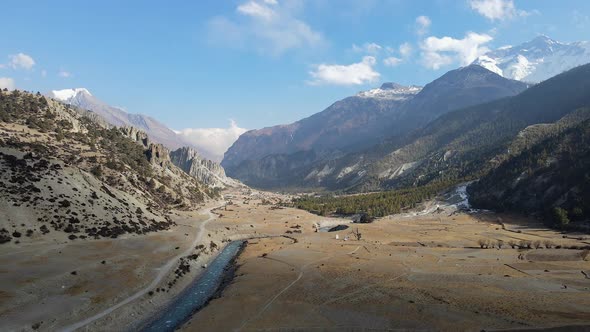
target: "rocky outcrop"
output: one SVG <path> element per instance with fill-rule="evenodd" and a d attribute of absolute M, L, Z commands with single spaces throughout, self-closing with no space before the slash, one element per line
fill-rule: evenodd
<path fill-rule="evenodd" d="M 127 126 L 127 127 L 118 128 L 125 136 L 130 138 L 139 144 L 142 145 L 145 150 L 145 154 L 148 160 L 151 164 L 159 166 L 165 168 L 169 168 L 172 164 L 170 157 L 170 151 L 165 147 L 161 144 L 153 143 L 150 142 L 148 135 L 144 132 L 134 127 Z"/>
<path fill-rule="evenodd" d="M 233 186 L 237 184 L 236 181 L 227 177 L 223 168 L 220 164 L 204 158 L 195 150 L 189 147 L 183 147 L 170 153 L 170 156 L 172 163 L 194 178 L 207 185 L 215 187 L 220 187 Z"/>
<path fill-rule="evenodd" d="M 148 136 L 145 132 L 140 130 L 135 127 L 127 126 L 123 126 L 125 127 L 120 127 L 120 131 L 126 136 L 130 138 L 144 146 L 146 148 L 149 146 L 150 142 Z"/>

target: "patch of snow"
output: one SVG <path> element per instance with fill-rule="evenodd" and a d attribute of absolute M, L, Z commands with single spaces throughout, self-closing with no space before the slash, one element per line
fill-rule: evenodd
<path fill-rule="evenodd" d="M 411 162 L 409 163 L 405 163 L 399 166 L 394 168 L 390 168 L 385 170 L 379 174 L 379 178 L 385 178 L 390 179 L 390 180 L 400 176 L 406 172 L 406 171 L 411 169 L 418 163 L 416 162 Z"/>
<path fill-rule="evenodd" d="M 73 98 L 80 93 L 84 93 L 89 95 L 92 96 L 92 94 L 85 88 L 73 88 L 75 89 L 71 89 L 55 90 L 51 91 L 51 95 L 52 97 L 61 101 L 67 101 Z"/>
<path fill-rule="evenodd" d="M 352 166 L 348 166 L 342 169 L 338 175 L 337 174 L 337 179 L 340 179 L 345 176 L 349 174 L 357 169 L 359 165 L 359 163 L 356 163 L 356 164 Z"/>
<path fill-rule="evenodd" d="M 397 87 L 399 88 L 389 89 L 378 88 L 360 92 L 355 96 L 365 98 L 372 98 L 392 100 L 405 100 L 412 97 L 422 90 L 422 87 L 413 85 L 408 87 L 402 86 Z"/>

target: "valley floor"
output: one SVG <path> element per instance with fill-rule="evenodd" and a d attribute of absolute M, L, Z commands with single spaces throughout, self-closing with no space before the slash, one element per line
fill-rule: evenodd
<path fill-rule="evenodd" d="M 172 219 L 178 224 L 169 231 L 117 239 L 83 240 L 48 239 L 41 243 L 24 245 L 4 244 L 0 248 L 0 330 L 32 330 L 34 323 L 39 330 L 60 330 L 105 311 L 148 287 L 166 263 L 183 252 L 200 252 L 199 258 L 191 263 L 190 273 L 175 279 L 175 263 L 150 296 L 146 294 L 81 328 L 90 331 L 111 331 L 133 329 L 153 315 L 193 280 L 228 240 L 251 238 L 238 260 L 236 276 L 219 298 L 213 300 L 181 328 L 185 331 L 331 330 L 465 330 L 530 328 L 590 324 L 590 257 L 587 252 L 569 247 L 590 245 L 585 237 L 565 238 L 560 233 L 545 229 L 530 221 L 512 216 L 455 213 L 447 208 L 424 215 L 401 215 L 380 219 L 371 224 L 349 225 L 349 229 L 337 232 L 315 233 L 315 224 L 335 225 L 346 221 L 319 217 L 300 210 L 277 207 L 267 201 L 279 201 L 279 195 L 265 193 L 252 195 L 244 191 L 225 194 L 230 205 L 212 211 L 219 216 L 206 223 L 199 241 L 206 249 L 193 250 L 193 243 L 208 215 L 203 212 L 175 212 Z M 507 245 L 511 241 L 551 241 L 553 249 L 512 249 Z M 501 249 L 481 249 L 477 242 L 482 239 L 505 242 Z M 362 235 L 361 241 L 353 240 L 350 231 L 358 228 Z M 209 208 L 224 204 L 216 201 Z M 554 249 L 556 244 L 569 249 Z M 287 237 L 256 238 L 280 235 Z"/>
<path fill-rule="evenodd" d="M 491 213 L 475 214 L 454 213 L 446 208 L 423 216 L 403 215 L 380 219 L 374 223 L 358 225 L 363 240 L 342 241 L 352 229 L 327 233 L 315 233 L 312 227 L 314 217 L 301 216 L 302 234 L 295 236 L 297 243 L 281 238 L 252 240 L 238 260 L 237 276 L 220 298 L 214 300 L 183 327 L 183 331 L 331 330 L 417 330 L 478 331 L 482 329 L 515 329 L 577 325 L 590 324 L 590 264 L 588 252 L 572 249 L 513 249 L 508 246 L 509 241 L 552 241 L 554 246 L 588 246 L 590 241 L 564 238 L 560 233 L 540 227 L 535 223 L 512 216 L 499 216 Z M 240 205 L 220 218 L 222 222 L 239 224 L 243 218 L 260 223 L 267 214 L 262 213 L 248 216 L 248 206 Z M 482 249 L 478 244 L 480 239 L 501 240 L 505 242 L 501 249 Z"/>

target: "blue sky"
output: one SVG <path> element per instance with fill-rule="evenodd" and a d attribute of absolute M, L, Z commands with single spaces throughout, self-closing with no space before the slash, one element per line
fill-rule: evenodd
<path fill-rule="evenodd" d="M 307 1 L 285 0 L 195 1 L 56 1 L 31 2 L 23 1 L 7 1 L 2 4 L 0 27 L 3 36 L 0 45 L 0 84 L 28 90 L 45 92 L 55 89 L 86 87 L 98 98 L 132 112 L 152 115 L 172 128 L 227 128 L 231 118 L 241 127 L 250 129 L 295 121 L 322 110 L 336 100 L 390 81 L 406 84 L 426 84 L 447 71 L 465 64 L 473 55 L 485 49 L 524 42 L 540 34 L 565 42 L 590 39 L 590 1 L 582 0 L 438 0 L 428 1 L 392 0 L 323 0 Z M 425 47 L 428 37 L 438 42 L 443 37 L 457 45 L 450 53 Z"/>

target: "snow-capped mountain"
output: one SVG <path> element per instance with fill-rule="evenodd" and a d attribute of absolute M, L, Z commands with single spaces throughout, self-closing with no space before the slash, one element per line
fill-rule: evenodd
<path fill-rule="evenodd" d="M 92 111 L 100 116 L 109 123 L 116 126 L 131 126 L 141 130 L 147 133 L 150 139 L 171 149 L 176 149 L 185 146 L 193 145 L 186 141 L 179 135 L 158 121 L 146 115 L 128 113 L 122 109 L 117 107 L 111 106 L 93 96 L 86 88 L 76 88 L 74 89 L 68 89 L 51 91 L 48 95 L 53 98 L 82 109 Z"/>
<path fill-rule="evenodd" d="M 540 82 L 577 66 L 585 64 L 590 62 L 590 43 L 586 41 L 567 43 L 562 43 L 554 40 L 546 36 L 542 35 L 530 41 L 516 46 L 506 46 L 489 52 L 481 56 L 473 62 L 483 67 L 504 77 L 517 80 L 534 83 Z"/>
<path fill-rule="evenodd" d="M 411 86 L 403 86 L 399 84 L 395 83 L 383 83 L 380 88 L 372 89 L 367 91 L 363 91 L 359 92 L 356 96 L 366 98 L 373 98 L 395 100 L 404 100 L 412 97 L 416 94 L 421 91 L 422 87 L 413 85 Z"/>

